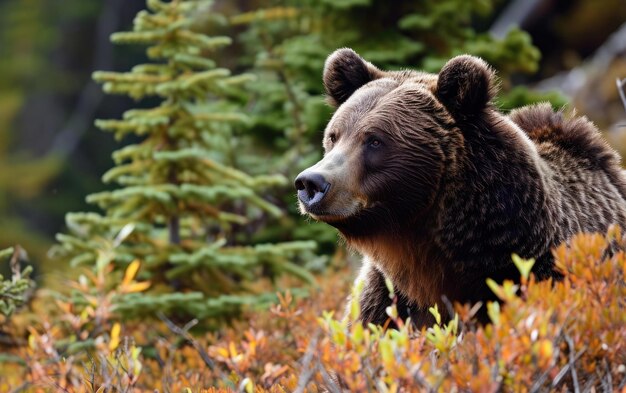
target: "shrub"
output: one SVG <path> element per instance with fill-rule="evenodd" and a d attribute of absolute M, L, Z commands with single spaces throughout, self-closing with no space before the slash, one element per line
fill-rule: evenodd
<path fill-rule="evenodd" d="M 16 310 L 25 305 L 34 286 L 34 282 L 29 278 L 32 271 L 32 266 L 26 266 L 23 270 L 20 266 L 20 262 L 26 253 L 19 246 L 0 250 L 0 262 L 9 256 L 11 277 L 5 280 L 0 273 L 0 314 L 6 321 Z"/>
<path fill-rule="evenodd" d="M 246 319 L 218 333 L 194 336 L 191 331 L 194 321 L 182 327 L 167 319 L 151 327 L 129 324 L 117 325 L 82 308 L 61 307 L 65 322 L 31 329 L 27 345 L 14 352 L 23 360 L 30 384 L 43 383 L 34 379 L 32 370 L 42 370 L 39 375 L 52 375 L 74 375 L 62 380 L 67 390 L 86 391 L 116 387 L 141 391 L 154 388 L 167 391 L 245 391 L 266 392 L 338 390 L 391 392 L 420 390 L 431 391 L 524 391 L 572 390 L 626 391 L 626 254 L 622 250 L 607 256 L 606 247 L 626 248 L 626 239 L 617 228 L 612 228 L 606 236 L 582 233 L 554 251 L 557 265 L 565 275 L 561 282 L 537 282 L 529 273 L 532 262 L 515 259 L 522 276 L 519 286 L 509 282 L 490 285 L 504 303 L 487 303 L 491 323 L 483 326 L 474 323 L 472 317 L 477 307 L 455 305 L 456 316 L 452 321 L 416 331 L 410 324 L 397 320 L 398 330 L 348 323 L 358 315 L 358 308 L 353 308 L 345 320 L 336 316 L 344 301 L 348 275 L 341 272 L 323 276 L 324 288 L 310 299 L 296 299 L 286 294 L 268 311 L 250 310 Z M 97 322 L 102 327 L 89 352 L 69 349 L 59 338 L 68 335 L 68 321 L 80 319 L 92 324 Z M 72 337 L 79 342 L 94 329 L 88 329 L 83 332 L 74 330 Z M 396 319 L 393 305 L 388 310 L 391 319 Z M 132 272 L 127 272 L 125 281 L 132 283 Z M 93 381 L 86 387 L 84 380 Z"/>

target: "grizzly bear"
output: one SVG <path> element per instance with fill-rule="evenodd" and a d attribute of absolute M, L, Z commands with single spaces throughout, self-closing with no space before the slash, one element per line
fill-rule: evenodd
<path fill-rule="evenodd" d="M 329 56 L 324 67 L 323 80 L 329 102 L 337 109 L 324 132 L 323 143 L 325 153 L 323 159 L 300 174 L 294 181 L 301 211 L 338 229 L 347 244 L 364 256 L 359 279 L 366 281 L 360 300 L 360 318 L 365 323 L 383 324 L 387 321 L 386 308 L 391 302 L 385 282 L 386 277 L 394 284 L 400 317 L 409 317 L 418 327 L 433 322 L 427 308 L 437 303 L 441 311 L 448 302 L 483 302 L 494 298 L 485 280 L 520 279 L 511 257 L 513 253 L 537 260 L 532 271 L 538 279 L 558 278 L 560 274 L 554 269 L 551 249 L 578 232 L 603 232 L 612 224 L 626 224 L 626 177 L 620 166 L 620 158 L 604 141 L 595 126 L 584 117 L 568 118 L 546 104 L 524 107 L 504 116 L 492 103 L 497 84 L 494 71 L 481 58 L 465 55 L 452 58 L 437 75 L 418 71 L 381 71 L 350 49 L 339 49 Z"/>

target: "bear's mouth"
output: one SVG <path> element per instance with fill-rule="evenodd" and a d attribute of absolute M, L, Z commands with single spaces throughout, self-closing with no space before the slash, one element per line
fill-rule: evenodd
<path fill-rule="evenodd" d="M 367 204 L 363 201 L 357 200 L 350 206 L 339 211 L 334 211 L 321 208 L 321 206 L 315 206 L 302 210 L 306 210 L 306 214 L 310 215 L 314 219 L 335 226 L 337 224 L 346 223 L 368 214 L 366 213 L 381 204 L 378 202 Z"/>
<path fill-rule="evenodd" d="M 319 203 L 317 204 L 307 206 L 301 203 L 300 204 L 300 208 L 302 213 L 310 216 L 315 220 L 329 223 L 342 221 L 348 219 L 354 215 L 354 214 L 358 214 L 359 209 L 350 208 L 346 209 L 336 209 L 340 211 L 334 211 L 326 207 Z"/>
<path fill-rule="evenodd" d="M 387 213 L 383 203 L 377 202 L 361 208 L 357 211 L 349 215 L 327 214 L 308 214 L 314 219 L 325 223 L 335 228 L 347 239 L 353 239 L 363 237 L 372 236 L 393 226 L 394 221 Z"/>

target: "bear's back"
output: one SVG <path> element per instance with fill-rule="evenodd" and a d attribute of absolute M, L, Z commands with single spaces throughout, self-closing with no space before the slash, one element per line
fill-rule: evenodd
<path fill-rule="evenodd" d="M 558 218 L 559 237 L 564 240 L 578 232 L 604 232 L 609 225 L 617 223 L 624 227 L 626 223 L 626 179 L 617 154 L 604 140 L 595 126 L 584 117 L 576 117 L 566 118 L 562 112 L 554 112 L 548 103 L 526 107 L 513 111 L 509 118 L 520 127 L 536 145 L 545 168 L 546 184 L 551 199 L 559 211 Z"/>

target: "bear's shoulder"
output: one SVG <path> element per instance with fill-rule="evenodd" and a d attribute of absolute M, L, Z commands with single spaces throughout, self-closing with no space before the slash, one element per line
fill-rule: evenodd
<path fill-rule="evenodd" d="M 509 113 L 509 118 L 522 129 L 537 146 L 542 150 L 542 146 L 548 145 L 552 148 L 545 149 L 548 156 L 566 154 L 578 162 L 585 165 L 588 169 L 604 171 L 623 197 L 626 199 L 626 175 L 620 164 L 620 157 L 608 144 L 603 138 L 596 126 L 584 116 L 567 116 L 561 111 L 554 111 L 549 103 L 525 106 Z"/>
<path fill-rule="evenodd" d="M 512 111 L 508 117 L 525 132 L 533 142 L 539 145 L 544 144 L 550 144 L 577 159 L 585 160 L 596 168 L 606 169 L 614 169 L 619 163 L 619 157 L 616 153 L 605 141 L 593 123 L 583 116 L 567 116 L 561 111 L 554 111 L 549 103 L 526 106 Z"/>

